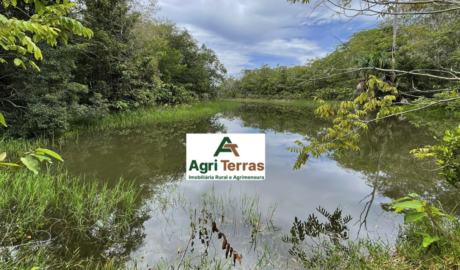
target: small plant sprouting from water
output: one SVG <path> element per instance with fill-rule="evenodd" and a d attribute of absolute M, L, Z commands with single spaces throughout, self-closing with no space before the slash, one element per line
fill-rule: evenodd
<path fill-rule="evenodd" d="M 342 246 L 340 243 L 341 240 L 347 240 L 349 236 L 348 233 L 348 229 L 347 225 L 353 218 L 349 215 L 342 217 L 342 210 L 338 208 L 331 214 L 326 210 L 320 206 L 316 210 L 322 215 L 327 218 L 328 222 L 320 222 L 317 216 L 313 214 L 309 214 L 307 221 L 301 221 L 296 217 L 292 227 L 290 231 L 291 235 L 282 237 L 282 241 L 293 244 L 288 253 L 298 258 L 301 264 L 307 267 L 315 266 L 315 258 L 310 258 L 305 250 L 303 249 L 302 244 L 306 244 L 306 237 L 308 236 L 314 242 L 317 247 L 321 245 L 321 242 L 317 243 L 314 239 L 319 238 L 324 235 L 326 238 L 326 242 L 333 243 L 334 251 L 327 245 L 323 247 L 327 257 L 332 252 L 334 252 L 338 250 L 346 251 L 346 247 Z"/>
<path fill-rule="evenodd" d="M 195 210 L 194 222 L 189 223 L 192 231 L 189 243 L 191 242 L 191 252 L 195 251 L 194 250 L 194 240 L 198 234 L 198 238 L 205 247 L 204 256 L 208 255 L 208 250 L 213 234 L 217 234 L 218 239 L 222 239 L 222 250 L 225 250 L 225 258 L 227 259 L 233 257 L 233 265 L 236 266 L 236 259 L 241 264 L 242 260 L 242 256 L 232 247 L 228 240 L 226 235 L 217 228 L 217 224 L 212 214 L 208 212 L 204 209 L 202 209 L 198 218 L 198 224 L 196 224 L 196 212 Z M 225 219 L 223 215 L 221 221 Z M 208 227 L 211 225 L 211 228 Z M 186 252 L 187 248 L 186 249 L 184 252 Z"/>

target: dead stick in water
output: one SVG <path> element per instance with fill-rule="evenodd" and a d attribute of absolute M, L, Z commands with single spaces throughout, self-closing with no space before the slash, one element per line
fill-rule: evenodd
<path fill-rule="evenodd" d="M 177 270 L 179 270 L 183 260 L 185 256 L 189 245 L 194 235 L 195 228 L 196 224 L 196 209 L 195 207 L 195 212 L 193 225 L 191 234 L 187 244 L 185 248 L 184 253 L 177 267 Z"/>

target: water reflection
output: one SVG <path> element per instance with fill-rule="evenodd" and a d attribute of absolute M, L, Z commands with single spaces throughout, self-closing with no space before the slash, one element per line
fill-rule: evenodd
<path fill-rule="evenodd" d="M 346 156 L 340 156 L 335 153 L 317 160 L 312 159 L 299 171 L 291 170 L 297 157 L 284 149 L 293 145 L 294 140 L 321 139 L 330 123 L 314 116 L 313 109 L 307 107 L 256 103 L 248 103 L 238 109 L 209 118 L 99 133 L 89 133 L 79 137 L 76 145 L 68 145 L 59 150 L 65 155 L 68 168 L 74 175 L 83 173 L 89 178 L 94 177 L 114 183 L 121 177 L 145 188 L 143 195 L 148 198 L 153 197 L 159 184 L 176 183 L 190 205 L 171 212 L 167 222 L 152 218 L 144 224 L 146 236 L 141 247 L 134 252 L 134 256 L 144 256 L 153 261 L 168 257 L 176 257 L 178 245 L 186 243 L 189 235 L 190 214 L 188 209 L 199 204 L 203 193 L 212 190 L 217 193 L 240 198 L 246 194 L 259 194 L 258 203 L 260 208 L 268 209 L 276 202 L 282 202 L 270 218 L 284 231 L 290 231 L 293 217 L 307 218 L 309 214 L 316 211 L 315 206 L 320 204 L 326 209 L 335 209 L 339 204 L 343 212 L 354 217 L 357 223 L 347 224 L 348 236 L 356 237 L 361 230 L 365 235 L 374 232 L 391 237 L 397 230 L 397 224 L 402 218 L 392 213 L 384 206 L 389 202 L 413 192 L 417 193 L 432 201 L 439 201 L 447 213 L 453 211 L 458 201 L 458 190 L 446 187 L 435 171 L 431 161 L 414 159 L 408 151 L 435 142 L 430 131 L 415 126 L 409 122 L 392 119 L 371 125 L 368 132 L 363 134 L 359 152 L 351 152 Z M 186 151 L 185 144 L 186 133 L 266 133 L 266 181 L 184 181 Z M 239 240 L 233 243 L 238 251 L 246 251 L 254 233 L 254 226 L 243 223 L 246 228 L 239 232 Z M 235 227 L 239 220 L 247 220 L 247 214 L 242 213 L 231 218 Z M 273 245 L 279 245 L 279 240 L 271 240 Z M 212 253 L 212 256 L 221 256 L 221 253 Z M 262 237 L 268 239 L 268 233 Z M 151 208 L 155 202 L 150 201 Z M 223 214 L 216 210 L 218 216 Z M 255 251 L 252 256 L 257 259 Z"/>
<path fill-rule="evenodd" d="M 75 145 L 67 145 L 60 150 L 67 158 L 67 168 L 74 173 L 84 173 L 87 178 L 94 178 L 114 184 L 120 177 L 147 187 L 182 180 L 186 168 L 185 164 L 186 150 L 185 143 L 186 133 L 226 133 L 226 126 L 219 122 L 217 116 L 203 119 L 158 124 L 153 126 L 139 127 L 121 130 L 113 130 L 101 132 L 87 133 L 79 137 Z"/>

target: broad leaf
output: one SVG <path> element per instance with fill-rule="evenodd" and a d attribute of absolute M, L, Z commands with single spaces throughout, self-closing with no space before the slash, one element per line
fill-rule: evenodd
<path fill-rule="evenodd" d="M 450 220 L 455 221 L 455 218 L 453 216 L 444 214 L 445 213 L 437 213 L 437 215 L 450 219 Z"/>
<path fill-rule="evenodd" d="M 20 165 L 13 163 L 0 163 L 0 166 L 7 166 L 20 167 Z"/>
<path fill-rule="evenodd" d="M 39 159 L 40 162 L 44 160 L 49 161 L 47 162 L 52 163 L 52 159 L 44 155 L 37 154 L 33 154 L 31 155 Z"/>
<path fill-rule="evenodd" d="M 408 223 L 414 222 L 422 218 L 427 216 L 428 214 L 425 212 L 417 212 L 419 213 L 406 214 L 405 218 L 405 222 Z"/>
<path fill-rule="evenodd" d="M 390 203 L 387 204 L 390 205 L 391 205 L 401 201 L 407 200 L 411 200 L 413 198 L 411 197 L 403 197 L 405 198 L 401 198 L 394 201 Z"/>
<path fill-rule="evenodd" d="M 418 234 L 426 237 L 430 237 L 431 236 L 427 233 L 421 232 L 415 232 Z"/>
<path fill-rule="evenodd" d="M 27 156 L 29 157 L 22 158 L 20 159 L 25 166 L 30 170 L 36 174 L 38 174 L 38 173 L 40 169 L 38 160 L 31 156 Z"/>
<path fill-rule="evenodd" d="M 1 124 L 6 127 L 7 126 L 5 120 L 4 116 L 0 113 L 0 124 Z"/>
<path fill-rule="evenodd" d="M 0 162 L 5 160 L 7 155 L 6 156 L 6 152 L 4 152 L 0 154 Z"/>
<path fill-rule="evenodd" d="M 423 206 L 421 202 L 417 200 L 412 200 L 414 201 L 409 201 L 397 204 L 392 206 L 391 208 L 401 208 L 399 207 L 410 208 L 415 209 Z"/>
<path fill-rule="evenodd" d="M 432 243 L 440 240 L 441 239 L 437 236 L 433 237 L 428 236 L 424 237 L 423 242 L 423 246 L 426 247 L 427 247 L 432 244 Z"/>
<path fill-rule="evenodd" d="M 61 161 L 64 161 L 60 155 L 50 150 L 46 149 L 39 148 L 35 150 L 35 151 L 44 153 L 45 154 L 57 159 Z"/>

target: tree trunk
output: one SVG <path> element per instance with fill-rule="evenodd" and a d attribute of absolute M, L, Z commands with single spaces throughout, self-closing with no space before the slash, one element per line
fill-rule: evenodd
<path fill-rule="evenodd" d="M 394 12 L 395 13 L 394 17 L 393 34 L 392 54 L 392 67 L 394 70 L 395 66 L 395 62 L 396 46 L 397 26 L 397 19 L 398 5 L 396 2 Z"/>

